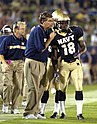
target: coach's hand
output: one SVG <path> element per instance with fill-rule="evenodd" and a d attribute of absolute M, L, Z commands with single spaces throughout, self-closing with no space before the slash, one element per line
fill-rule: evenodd
<path fill-rule="evenodd" d="M 57 33 L 53 32 L 51 33 L 50 34 L 50 39 L 53 40 L 56 35 L 56 34 Z"/>

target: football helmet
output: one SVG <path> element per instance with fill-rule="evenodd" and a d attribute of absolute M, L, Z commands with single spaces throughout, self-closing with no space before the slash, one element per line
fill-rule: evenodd
<path fill-rule="evenodd" d="M 9 35 L 12 31 L 11 27 L 8 25 L 4 25 L 1 30 L 1 33 L 4 34 L 8 34 L 9 32 Z"/>
<path fill-rule="evenodd" d="M 53 19 L 56 21 L 58 21 L 59 17 L 62 12 L 60 9 L 56 9 L 58 10 L 55 10 L 52 14 Z"/>
<path fill-rule="evenodd" d="M 57 24 L 59 30 L 68 30 L 70 24 L 70 20 L 69 16 L 62 11 L 62 10 L 59 9 L 55 11 L 52 13 L 52 15 Z"/>

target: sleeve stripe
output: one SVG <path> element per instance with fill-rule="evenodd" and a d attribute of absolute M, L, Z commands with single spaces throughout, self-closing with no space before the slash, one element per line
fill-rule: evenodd
<path fill-rule="evenodd" d="M 80 41 L 82 41 L 83 40 L 83 36 L 78 39 Z"/>
<path fill-rule="evenodd" d="M 17 45 L 15 46 L 9 46 L 9 49 L 16 49 L 16 48 L 25 50 L 27 48 L 24 46 Z"/>

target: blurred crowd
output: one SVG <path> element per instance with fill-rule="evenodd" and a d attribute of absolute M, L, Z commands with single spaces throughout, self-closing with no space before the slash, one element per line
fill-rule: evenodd
<path fill-rule="evenodd" d="M 38 16 L 42 11 L 47 10 L 51 12 L 53 12 L 55 9 L 60 8 L 66 13 L 70 16 L 71 20 L 71 25 L 79 25 L 83 28 L 84 32 L 84 41 L 86 42 L 88 49 L 88 54 L 84 55 L 81 57 L 83 65 L 84 73 L 85 73 L 84 76 L 85 83 L 87 79 L 87 83 L 90 84 L 90 82 L 94 82 L 97 81 L 97 0 L 35 0 L 0 0 L 0 29 L 2 29 L 2 28 L 5 24 L 8 25 L 12 26 L 12 24 L 18 20 L 25 20 L 27 23 L 27 33 L 28 35 L 30 31 L 33 26 L 34 25 L 38 23 Z M 88 73 L 84 66 L 84 63 L 87 69 L 88 67 Z M 88 63 L 88 66 L 86 66 L 86 63 Z"/>

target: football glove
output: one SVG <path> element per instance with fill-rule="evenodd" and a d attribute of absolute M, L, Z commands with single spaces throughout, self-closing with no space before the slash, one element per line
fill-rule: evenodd
<path fill-rule="evenodd" d="M 75 58 L 79 58 L 80 54 L 78 51 L 77 53 L 75 53 L 73 57 Z"/>
<path fill-rule="evenodd" d="M 59 77 L 59 73 L 57 72 L 54 73 L 54 78 Z"/>

